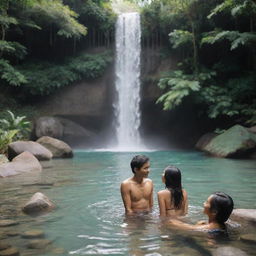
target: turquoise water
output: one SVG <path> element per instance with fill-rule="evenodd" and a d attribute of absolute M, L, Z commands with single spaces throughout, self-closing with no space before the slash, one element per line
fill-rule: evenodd
<path fill-rule="evenodd" d="M 256 202 L 254 195 L 256 188 L 256 161 L 210 158 L 198 152 L 179 151 L 157 152 L 144 152 L 151 160 L 150 178 L 154 181 L 154 209 L 151 214 L 131 219 L 126 219 L 119 189 L 121 181 L 133 175 L 128 164 L 135 153 L 99 152 L 90 152 L 76 151 L 73 159 L 55 160 L 48 162 L 42 162 L 44 169 L 41 174 L 27 174 L 0 180 L 1 219 L 13 219 L 19 221 L 19 225 L 0 229 L 0 236 L 7 232 L 14 231 L 22 232 L 33 229 L 39 229 L 44 231 L 47 239 L 54 241 L 48 247 L 40 250 L 26 248 L 28 241 L 20 236 L 10 237 L 3 237 L 3 241 L 8 241 L 19 249 L 22 255 L 140 255 L 211 255 L 211 251 L 220 243 L 209 238 L 207 234 L 187 233 L 170 230 L 159 220 L 156 192 L 164 188 L 161 179 L 163 168 L 170 164 L 175 165 L 182 170 L 183 186 L 187 191 L 189 199 L 189 212 L 187 220 L 193 222 L 206 218 L 202 213 L 202 203 L 212 192 L 222 191 L 231 195 L 235 203 L 235 208 L 256 208 Z M 56 204 L 57 208 L 47 215 L 35 217 L 26 216 L 20 211 L 21 206 L 37 191 L 44 193 Z M 236 233 L 231 240 L 221 241 L 221 245 L 230 245 L 244 250 L 250 255 L 254 255 L 256 246 L 238 241 L 239 234 L 245 232 L 237 223 L 231 223 Z M 254 227 L 245 231 L 255 234 Z"/>

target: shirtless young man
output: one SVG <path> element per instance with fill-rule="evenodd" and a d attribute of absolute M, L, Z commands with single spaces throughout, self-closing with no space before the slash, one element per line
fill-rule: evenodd
<path fill-rule="evenodd" d="M 121 184 L 121 195 L 124 203 L 125 211 L 127 215 L 131 215 L 138 212 L 148 212 L 152 209 L 153 205 L 153 183 L 148 177 L 150 165 L 149 158 L 143 155 L 138 155 L 132 158 L 130 165 L 134 176 L 125 180 Z"/>

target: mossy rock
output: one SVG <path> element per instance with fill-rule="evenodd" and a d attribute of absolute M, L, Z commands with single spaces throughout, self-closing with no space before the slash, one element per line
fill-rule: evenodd
<path fill-rule="evenodd" d="M 256 147 L 256 134 L 254 134 L 250 132 L 244 127 L 239 125 L 235 125 L 229 129 L 224 132 L 223 134 L 219 135 L 214 138 L 208 143 L 204 149 L 206 152 L 214 156 L 228 158 L 232 158 L 247 157 Z"/>
<path fill-rule="evenodd" d="M 0 154 L 0 164 L 6 163 L 9 162 L 8 158 L 4 155 L 2 154 Z"/>

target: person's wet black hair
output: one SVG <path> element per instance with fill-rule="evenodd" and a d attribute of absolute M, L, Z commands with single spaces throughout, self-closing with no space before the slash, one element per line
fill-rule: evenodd
<path fill-rule="evenodd" d="M 135 155 L 131 161 L 130 165 L 133 173 L 135 173 L 134 169 L 136 168 L 140 169 L 145 163 L 149 162 L 149 158 L 147 156 L 143 155 L 136 155 L 136 157 Z"/>
<path fill-rule="evenodd" d="M 165 184 L 167 189 L 170 190 L 171 197 L 171 201 L 175 202 L 174 203 L 174 207 L 177 209 L 179 208 L 183 200 L 182 186 L 181 183 L 181 173 L 179 169 L 177 167 L 173 166 L 169 166 L 164 169 Z"/>
<path fill-rule="evenodd" d="M 233 210 L 234 205 L 233 200 L 230 196 L 223 192 L 216 192 L 212 194 L 212 195 L 210 203 L 210 210 L 216 212 L 216 219 L 219 223 L 223 224 L 227 221 Z"/>

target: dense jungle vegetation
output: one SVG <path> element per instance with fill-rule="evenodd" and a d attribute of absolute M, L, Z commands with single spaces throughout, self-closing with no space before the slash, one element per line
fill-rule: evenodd
<path fill-rule="evenodd" d="M 162 74 L 158 84 L 164 93 L 158 100 L 165 110 L 173 109 L 187 100 L 197 105 L 201 111 L 198 115 L 206 115 L 210 118 L 219 119 L 229 119 L 231 123 L 238 123 L 250 126 L 256 123 L 256 6 L 256 2 L 252 0 L 213 0 L 209 1 L 201 0 L 156 0 L 143 8 L 142 15 L 144 34 L 149 35 L 158 32 L 163 39 L 167 41 L 170 48 L 169 53 L 178 56 L 179 62 L 177 70 L 173 70 L 168 73 Z M 163 54 L 167 57 L 167 51 Z"/>
<path fill-rule="evenodd" d="M 198 114 L 208 118 L 219 119 L 228 119 L 230 123 L 238 123 L 249 126 L 256 124 L 256 4 L 254 0 L 155 0 L 146 3 L 142 1 L 130 0 L 130 4 L 136 4 L 140 6 L 141 14 L 143 38 L 151 38 L 151 43 L 156 38 L 162 49 L 162 58 L 170 58 L 174 55 L 179 61 L 176 69 L 158 75 L 158 85 L 163 90 L 163 94 L 158 100 L 158 104 L 162 104 L 164 110 L 170 110 L 188 101 L 198 107 Z M 26 115 L 29 119 L 36 113 L 33 109 L 33 103 L 62 88 L 82 79 L 93 79 L 100 76 L 111 61 L 113 53 L 107 51 L 90 54 L 89 48 L 102 46 L 106 49 L 113 44 L 116 15 L 113 11 L 109 0 L 0 0 L 0 119 L 12 117 L 15 121 L 17 115 Z M 7 109 L 15 112 L 14 116 L 6 113 Z"/>
<path fill-rule="evenodd" d="M 83 78 L 92 79 L 100 76 L 104 71 L 107 65 L 111 60 L 111 54 L 107 51 L 96 54 L 90 54 L 85 50 L 90 46 L 108 46 L 113 39 L 113 35 L 116 16 L 111 9 L 109 2 L 103 1 L 79 0 L 1 0 L 0 6 L 0 108 L 2 111 L 6 108 L 19 112 L 19 104 L 24 105 L 24 101 L 28 104 L 37 101 L 39 97 L 42 97 L 54 92 L 62 87 L 70 84 Z M 31 111 L 29 108 L 25 114 L 30 115 Z"/>

